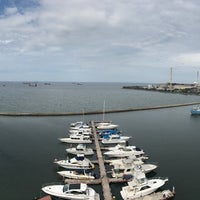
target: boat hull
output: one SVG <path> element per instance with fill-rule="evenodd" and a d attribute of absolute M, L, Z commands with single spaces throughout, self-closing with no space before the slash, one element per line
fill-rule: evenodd
<path fill-rule="evenodd" d="M 89 149 L 85 151 L 86 150 L 80 151 L 82 150 L 77 150 L 74 148 L 70 148 L 72 149 L 66 149 L 67 153 L 69 153 L 75 155 L 80 154 L 89 155 L 93 155 L 94 153 L 95 152 L 91 149 Z"/>
<path fill-rule="evenodd" d="M 73 139 L 75 140 L 68 138 L 59 138 L 60 141 L 66 143 L 81 144 L 89 144 L 93 142 L 90 140 L 83 140 L 79 139 L 81 140 L 77 139 Z"/>
<path fill-rule="evenodd" d="M 54 185 L 50 186 L 46 186 L 42 188 L 42 191 L 46 193 L 47 194 L 57 197 L 65 199 L 76 200 L 94 200 L 95 198 L 95 191 L 91 188 L 86 189 L 89 191 L 90 196 L 80 193 L 82 194 L 76 193 L 75 194 L 67 193 L 63 192 L 63 185 Z"/>
<path fill-rule="evenodd" d="M 57 172 L 60 176 L 72 179 L 85 180 L 94 180 L 95 178 L 95 177 L 89 174 L 79 174 L 74 171 L 59 171 L 61 172 Z"/>

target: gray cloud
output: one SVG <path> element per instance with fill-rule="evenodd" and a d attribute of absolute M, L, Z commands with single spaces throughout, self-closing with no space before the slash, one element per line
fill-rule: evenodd
<path fill-rule="evenodd" d="M 136 0 L 132 1 L 124 0 L 123 1 L 105 0 L 100 1 L 94 0 L 76 0 L 72 1 L 66 0 L 41 0 L 39 5 L 21 12 L 15 7 L 5 9 L 4 15 L 0 16 L 0 36 L 0 56 L 7 66 L 6 55 L 11 55 L 13 59 L 13 63 L 9 61 L 9 65 L 13 67 L 13 72 L 17 73 L 16 62 L 20 63 L 23 69 L 23 60 L 28 60 L 28 68 L 26 64 L 24 67 L 32 72 L 39 69 L 35 65 L 41 65 L 46 72 L 53 71 L 58 78 L 60 73 L 75 71 L 80 74 L 83 70 L 95 75 L 97 80 L 102 80 L 102 69 L 107 69 L 109 76 L 114 75 L 111 80 L 116 81 L 125 81 L 126 72 L 121 73 L 121 69 L 127 70 L 129 74 L 137 70 L 141 68 L 141 76 L 145 69 L 167 68 L 185 63 L 185 67 L 192 65 L 200 66 L 200 60 L 197 58 L 200 53 L 199 37 L 200 25 L 199 27 L 200 17 L 199 11 L 200 7 L 199 1 L 175 0 L 170 1 L 162 0 Z M 140 81 L 138 80 L 132 80 L 130 74 L 129 81 Z M 96 73 L 98 68 L 99 74 Z M 84 79 L 87 81 L 88 77 Z"/>

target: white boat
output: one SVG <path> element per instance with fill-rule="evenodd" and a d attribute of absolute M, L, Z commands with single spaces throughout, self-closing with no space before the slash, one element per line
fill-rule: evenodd
<path fill-rule="evenodd" d="M 167 178 L 165 179 L 161 178 L 147 179 L 144 173 L 140 171 L 135 171 L 133 176 L 134 178 L 132 181 L 128 182 L 128 185 L 124 187 L 122 187 L 122 189 L 120 192 L 123 199 L 126 200 L 134 199 L 136 198 L 145 196 L 150 194 L 154 192 L 159 188 L 163 186 L 168 179 Z"/>
<path fill-rule="evenodd" d="M 97 129 L 100 130 L 110 129 L 114 129 L 118 127 L 118 125 L 117 124 L 113 124 L 110 122 L 102 122 L 97 124 Z"/>
<path fill-rule="evenodd" d="M 106 137 L 103 137 L 102 142 L 101 140 L 102 144 L 113 144 L 126 143 L 130 137 L 128 136 L 123 136 L 116 134 L 112 135 L 110 135 Z"/>
<path fill-rule="evenodd" d="M 145 174 L 150 172 L 156 169 L 157 167 L 157 166 L 153 164 L 149 164 L 135 165 L 134 164 L 130 165 L 121 165 L 115 164 L 114 166 L 113 164 L 112 172 L 111 174 L 113 178 L 119 178 L 132 179 L 134 174 L 135 170 L 139 170 L 138 169 L 145 173 Z"/>
<path fill-rule="evenodd" d="M 95 200 L 95 198 L 97 194 L 94 189 L 91 188 L 86 185 L 87 184 L 82 183 L 80 184 L 75 184 L 57 185 L 50 185 L 43 187 L 42 186 L 42 191 L 50 195 L 61 198 L 65 199 L 76 200 Z"/>
<path fill-rule="evenodd" d="M 87 135 L 91 135 L 92 133 L 91 128 L 83 129 L 85 128 L 79 128 L 81 129 L 77 129 L 69 130 L 69 134 L 78 134 L 76 133 Z"/>
<path fill-rule="evenodd" d="M 69 169 L 79 170 L 83 169 L 87 170 L 88 169 L 94 169 L 94 164 L 92 164 L 90 160 L 86 158 L 85 157 L 83 154 L 80 154 L 76 155 L 76 157 L 70 159 L 62 160 L 56 160 L 53 162 L 64 168 Z"/>
<path fill-rule="evenodd" d="M 135 157 L 139 157 L 143 155 L 144 155 L 144 151 L 140 149 L 135 146 L 127 146 L 117 145 L 114 147 L 110 148 L 110 151 L 105 152 L 104 155 L 111 157 L 127 157 L 133 155 L 137 156 Z"/>
<path fill-rule="evenodd" d="M 163 200 L 172 199 L 174 197 L 175 193 L 174 187 L 172 191 L 168 189 L 167 190 L 159 191 L 153 193 L 145 196 L 146 197 L 142 197 L 134 198 L 134 200 Z"/>
<path fill-rule="evenodd" d="M 82 144 L 79 144 L 75 147 L 74 147 L 66 149 L 67 153 L 73 154 L 77 155 L 77 154 L 92 155 L 94 154 L 94 152 L 92 148 L 87 148 L 86 145 Z"/>
<path fill-rule="evenodd" d="M 83 125 L 85 123 L 82 121 L 78 121 L 70 124 L 70 128 L 73 127 L 75 127 Z"/>
<path fill-rule="evenodd" d="M 62 142 L 69 143 L 84 143 L 84 144 L 88 143 L 92 143 L 92 139 L 91 141 L 90 136 L 86 135 L 73 134 L 71 135 L 67 138 L 60 138 L 58 139 Z"/>
<path fill-rule="evenodd" d="M 86 180 L 92 180 L 96 178 L 91 174 L 93 173 L 86 173 L 83 169 L 83 173 L 80 173 L 76 171 L 62 171 L 56 172 L 61 176 L 67 178 L 73 179 Z"/>
<path fill-rule="evenodd" d="M 142 161 L 142 157 L 136 158 L 137 157 L 133 155 L 131 156 L 130 156 L 126 158 L 115 159 L 109 160 L 110 165 L 116 165 L 123 166 L 120 168 L 123 168 L 124 165 L 128 166 L 132 166 L 133 164 L 136 165 L 140 165 L 144 164 L 143 159 Z"/>

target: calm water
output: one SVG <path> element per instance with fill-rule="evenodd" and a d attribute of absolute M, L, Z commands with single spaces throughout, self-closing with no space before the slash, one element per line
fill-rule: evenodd
<path fill-rule="evenodd" d="M 112 114 L 107 114 L 105 118 L 119 124 L 123 134 L 133 136 L 128 143 L 139 146 L 145 150 L 150 157 L 150 161 L 157 162 L 159 166 L 155 172 L 155 176 L 170 178 L 164 188 L 172 188 L 174 185 L 176 189 L 176 200 L 184 200 L 199 199 L 198 189 L 199 181 L 199 173 L 200 163 L 199 159 L 200 147 L 199 143 L 200 139 L 200 117 L 190 117 L 190 107 L 180 107 L 167 109 L 148 111 L 135 112 Z M 1 129 L 0 134 L 0 186 L 1 199 L 12 200 L 23 200 L 32 199 L 40 194 L 41 185 L 50 182 L 57 182 L 61 181 L 60 177 L 56 174 L 57 168 L 53 163 L 54 158 L 64 158 L 66 155 L 65 151 L 66 145 L 58 143 L 57 138 L 65 136 L 70 123 L 76 121 L 81 120 L 82 116 L 71 117 L 0 117 L 0 125 Z M 4 87 L 0 86 L 0 111 L 39 112 L 61 112 L 88 110 L 101 110 L 104 99 L 106 102 L 106 109 L 118 109 L 132 107 L 139 107 L 153 105 L 159 105 L 200 101 L 200 97 L 196 96 L 176 95 L 153 92 L 138 91 L 132 90 L 121 90 L 122 84 L 85 84 L 81 85 L 69 84 L 53 84 L 49 86 L 40 83 L 38 87 L 32 87 L 19 83 L 13 84 L 9 83 Z M 116 195 L 116 199 L 121 199 L 119 192 L 121 185 L 116 185 L 112 184 L 112 193 Z M 84 116 L 85 121 L 102 119 L 101 115 Z M 100 192 L 100 188 L 94 185 L 95 191 Z"/>

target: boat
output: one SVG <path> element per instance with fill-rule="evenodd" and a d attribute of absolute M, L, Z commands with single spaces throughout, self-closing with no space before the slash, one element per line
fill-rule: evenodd
<path fill-rule="evenodd" d="M 119 126 L 116 124 L 114 124 L 110 122 L 102 122 L 97 124 L 97 129 L 100 130 L 111 129 L 115 129 Z"/>
<path fill-rule="evenodd" d="M 200 105 L 196 106 L 194 106 L 191 110 L 191 114 L 194 115 L 200 115 Z"/>
<path fill-rule="evenodd" d="M 94 154 L 94 152 L 92 148 L 87 148 L 86 145 L 82 144 L 79 144 L 75 147 L 74 147 L 66 149 L 67 153 L 73 154 L 77 155 L 77 154 L 92 155 Z"/>
<path fill-rule="evenodd" d="M 72 171 L 62 171 L 56 172 L 61 176 L 67 178 L 73 179 L 86 180 L 91 180 L 95 179 L 95 178 L 94 174 L 93 176 L 91 172 L 87 173 L 86 174 L 85 170 L 82 170 L 82 172 Z"/>
<path fill-rule="evenodd" d="M 42 187 L 42 191 L 46 193 L 47 194 L 57 197 L 65 199 L 76 200 L 95 200 L 95 198 L 97 194 L 94 189 L 91 188 L 86 185 L 88 184 L 81 183 L 79 184 L 73 184 L 59 185 L 55 185 L 53 184 Z"/>
<path fill-rule="evenodd" d="M 164 200 L 171 199 L 175 196 L 175 192 L 174 187 L 172 191 L 168 189 L 161 191 L 155 192 L 151 194 L 147 195 L 144 197 L 133 198 L 135 199 L 133 200 Z"/>
<path fill-rule="evenodd" d="M 92 135 L 92 133 L 91 128 L 81 128 L 77 129 L 69 130 L 69 134 L 79 134 L 88 135 Z"/>
<path fill-rule="evenodd" d="M 70 124 L 70 128 L 75 127 L 79 127 L 85 124 L 86 125 L 88 124 L 86 124 L 82 121 L 78 121 Z"/>
<path fill-rule="evenodd" d="M 69 143 L 80 143 L 78 144 L 82 143 L 86 144 L 87 142 L 88 144 L 93 142 L 92 141 L 90 138 L 90 136 L 86 135 L 73 134 L 71 135 L 67 138 L 60 138 L 58 139 L 62 142 Z"/>
<path fill-rule="evenodd" d="M 134 177 L 132 181 L 129 181 L 127 186 L 122 187 L 122 189 L 120 192 L 121 195 L 124 200 L 128 200 L 146 196 L 154 192 L 159 188 L 163 186 L 168 179 L 166 178 L 161 178 L 147 179 L 145 175 L 145 173 L 140 170 L 135 170 L 134 174 L 133 178 Z"/>
<path fill-rule="evenodd" d="M 98 136 L 104 137 L 106 135 L 118 134 L 122 134 L 121 133 L 118 129 L 106 129 L 104 130 L 103 130 L 98 133 L 100 135 Z"/>
<path fill-rule="evenodd" d="M 123 136 L 116 134 L 112 135 L 107 135 L 103 137 L 101 141 L 103 145 L 104 144 L 114 144 L 118 143 L 116 144 L 122 143 L 126 143 L 130 137 L 128 136 Z"/>
<path fill-rule="evenodd" d="M 153 164 L 149 164 L 135 165 L 134 164 L 130 165 L 129 164 L 127 165 L 121 165 L 115 164 L 114 166 L 113 164 L 112 172 L 111 174 L 113 178 L 119 178 L 128 179 L 132 179 L 134 174 L 135 170 L 139 170 L 138 169 L 145 173 L 145 174 L 150 172 L 156 169 L 157 167 L 157 166 Z"/>
<path fill-rule="evenodd" d="M 140 149 L 135 146 L 127 146 L 117 145 L 114 147 L 108 148 L 111 150 L 104 153 L 104 155 L 111 157 L 127 157 L 133 155 L 137 156 L 135 157 L 139 157 L 143 155 L 144 155 L 144 151 Z"/>
<path fill-rule="evenodd" d="M 58 164 L 61 167 L 68 169 L 79 170 L 83 170 L 83 169 L 87 170 L 87 169 L 91 170 L 89 169 L 94 169 L 94 163 L 93 165 L 89 159 L 85 158 L 84 154 L 78 154 L 73 158 L 69 159 L 59 160 L 55 159 L 54 163 Z"/>
<path fill-rule="evenodd" d="M 136 158 L 137 157 L 133 155 L 131 156 L 130 156 L 126 158 L 115 159 L 109 160 L 110 165 L 117 165 L 115 164 L 123 166 L 125 165 L 130 166 L 134 164 L 135 165 L 140 165 L 144 164 L 142 157 Z"/>

